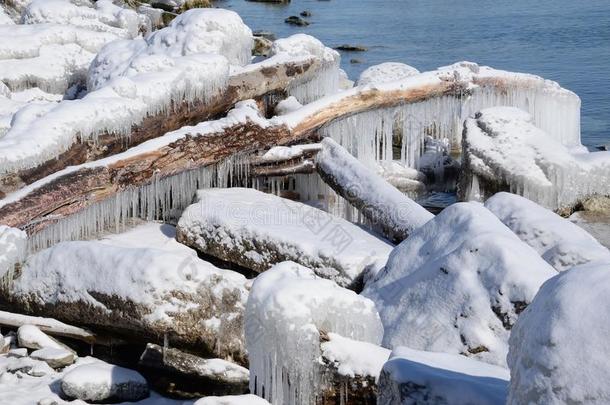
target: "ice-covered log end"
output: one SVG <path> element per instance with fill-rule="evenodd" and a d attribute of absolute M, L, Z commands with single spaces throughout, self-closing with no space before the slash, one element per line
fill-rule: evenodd
<path fill-rule="evenodd" d="M 491 364 L 505 365 L 510 330 L 522 310 L 530 303 L 543 282 L 555 275 L 556 271 L 540 257 L 536 251 L 522 241 L 481 204 L 472 202 L 451 205 L 430 221 L 418 229 L 394 249 L 384 269 L 366 286 L 363 295 L 372 299 L 376 305 L 384 325 L 383 346 L 388 347 L 406 346 L 416 349 L 466 355 Z"/>
<path fill-rule="evenodd" d="M 464 135 L 462 143 L 462 175 L 458 192 L 461 200 L 484 200 L 499 191 L 508 191 L 521 195 L 550 209 L 570 212 L 586 199 L 597 195 L 606 196 L 610 195 L 610 151 L 588 152 L 580 145 L 566 145 L 556 133 L 546 132 L 540 129 L 538 120 L 527 112 L 511 107 L 493 107 L 478 112 L 474 118 L 467 119 L 464 125 Z"/>
<path fill-rule="evenodd" d="M 610 300 L 608 294 L 610 287 L 610 262 L 602 263 L 591 263 L 575 267 L 551 279 L 544 284 L 529 307 L 525 310 L 515 325 L 511 334 L 508 361 L 511 372 L 510 390 L 507 405 L 533 404 L 606 404 L 610 395 L 608 380 L 610 376 L 609 354 L 607 341 L 610 331 L 608 316 L 610 312 Z"/>
<path fill-rule="evenodd" d="M 252 286 L 246 309 L 246 341 L 250 363 L 250 386 L 251 392 L 268 399 L 274 404 L 314 404 L 322 383 L 319 366 L 321 332 L 332 332 L 355 340 L 379 344 L 383 333 L 383 328 L 373 302 L 351 291 L 340 287 L 331 281 L 319 278 L 309 269 L 292 262 L 280 263 L 257 277 Z"/>

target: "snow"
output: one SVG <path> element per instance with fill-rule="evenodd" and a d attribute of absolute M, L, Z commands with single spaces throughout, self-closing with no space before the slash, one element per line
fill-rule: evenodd
<path fill-rule="evenodd" d="M 250 391 L 264 397 L 274 404 L 288 405 L 293 404 L 314 404 L 316 390 L 321 383 L 318 371 L 320 353 L 320 331 L 333 332 L 351 339 L 378 344 L 382 338 L 383 329 L 373 302 L 337 285 L 331 281 L 317 277 L 312 270 L 291 262 L 284 262 L 259 275 L 254 281 L 246 309 L 246 335 L 250 364 Z"/>
<path fill-rule="evenodd" d="M 280 101 L 275 108 L 276 115 L 284 115 L 291 112 L 295 111 L 302 107 L 302 105 L 294 96 L 290 96 L 284 100 Z"/>
<path fill-rule="evenodd" d="M 214 396 L 203 398 L 195 402 L 193 405 L 267 405 L 270 403 L 265 400 L 257 396 L 249 394 L 250 395 L 240 395 L 232 396 L 214 397 Z"/>
<path fill-rule="evenodd" d="M 75 359 L 75 355 L 71 352 L 65 349 L 48 348 L 44 348 L 35 351 L 31 353 L 30 357 L 35 360 L 43 361 L 53 368 L 57 368 L 64 367 L 73 363 Z"/>
<path fill-rule="evenodd" d="M 18 229 L 9 227 L 4 225 L 0 225 L 0 278 L 2 281 L 1 286 L 2 288 L 6 287 L 6 282 L 12 278 L 15 264 L 19 262 L 25 257 L 27 236 L 26 233 Z"/>
<path fill-rule="evenodd" d="M 511 334 L 508 361 L 511 371 L 510 391 L 507 405 L 536 404 L 606 404 L 610 399 L 610 389 L 607 383 L 610 376 L 610 367 L 607 360 L 609 354 L 607 340 L 610 331 L 608 290 L 610 286 L 610 262 L 584 264 L 561 273 L 544 284 L 534 300 L 520 317 Z"/>
<path fill-rule="evenodd" d="M 543 282 L 555 275 L 556 271 L 541 258 L 535 250 L 523 242 L 480 203 L 458 203 L 448 207 L 394 249 L 384 269 L 366 287 L 362 294 L 375 302 L 385 328 L 383 346 L 390 348 L 405 346 L 415 349 L 467 355 L 491 364 L 504 365 L 508 346 L 509 330 L 525 305 L 529 304 Z"/>
<path fill-rule="evenodd" d="M 420 73 L 417 69 L 406 64 L 394 62 L 387 62 L 376 65 L 374 65 L 364 70 L 361 74 L 357 82 L 357 86 L 373 85 L 378 84 L 398 81 L 402 79 L 416 75 Z"/>
<path fill-rule="evenodd" d="M 31 349 L 39 349 L 48 348 L 60 350 L 65 350 L 66 347 L 40 330 L 36 325 L 24 325 L 18 328 L 17 334 L 18 342 L 20 347 L 25 347 Z"/>
<path fill-rule="evenodd" d="M 371 343 L 358 341 L 346 338 L 335 333 L 328 333 L 329 341 L 321 343 L 322 357 L 330 362 L 337 367 L 339 374 L 350 377 L 359 376 L 370 376 L 378 378 L 383 366 L 390 356 L 391 351 Z"/>
<path fill-rule="evenodd" d="M 210 242 L 218 243 L 242 265 L 262 271 L 279 261 L 292 260 L 310 267 L 322 277 L 331 279 L 343 286 L 350 285 L 365 271 L 376 271 L 383 266 L 392 246 L 347 221 L 306 205 L 252 189 L 231 188 L 202 190 L 198 192 L 198 202 L 185 210 L 177 226 L 183 240 L 189 240 L 192 246 L 205 252 L 209 247 Z"/>
<path fill-rule="evenodd" d="M 596 239 L 583 229 L 571 222 L 527 199 L 513 194 L 503 192 L 495 195 L 486 201 L 485 206 L 491 211 L 522 240 L 531 246 L 550 264 L 558 271 L 563 271 L 577 265 L 598 261 L 605 261 L 610 262 L 610 251 L 599 243 Z"/>
<path fill-rule="evenodd" d="M 505 403 L 509 379 L 508 370 L 503 368 L 487 364 L 459 355 L 419 351 L 404 347 L 398 347 L 393 351 L 390 359 L 384 366 L 379 385 L 378 405 L 403 404 L 468 405 L 496 405 Z"/>
<path fill-rule="evenodd" d="M 373 222 L 377 225 L 381 225 L 388 234 L 401 240 L 434 217 L 433 215 L 402 193 L 379 176 L 372 172 L 356 158 L 330 138 L 324 138 L 321 143 L 322 149 L 316 156 L 316 162 L 319 171 L 330 178 L 330 182 L 344 185 L 349 194 L 348 202 L 351 198 L 357 202 L 362 202 L 365 209 L 374 217 Z"/>
<path fill-rule="evenodd" d="M 610 195 L 610 152 L 582 152 L 580 148 L 574 149 L 560 143 L 557 138 L 557 134 L 549 133 L 535 126 L 533 117 L 524 111 L 509 107 L 497 107 L 482 110 L 476 117 L 466 121 L 463 157 L 466 163 L 466 180 L 464 196 L 471 199 L 481 199 L 486 197 L 496 189 L 504 189 L 523 196 L 549 209 L 570 209 L 586 198 L 597 194 L 602 195 Z"/>

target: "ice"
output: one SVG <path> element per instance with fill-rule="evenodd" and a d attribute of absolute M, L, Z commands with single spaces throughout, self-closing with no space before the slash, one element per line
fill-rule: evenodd
<path fill-rule="evenodd" d="M 567 270 L 574 266 L 591 262 L 601 261 L 610 262 L 610 251 L 599 243 L 596 239 L 583 229 L 571 222 L 527 199 L 513 194 L 503 192 L 495 195 L 486 201 L 485 206 L 491 211 L 522 240 L 531 246 L 550 264 L 558 271 Z"/>
<path fill-rule="evenodd" d="M 597 262 L 581 265 L 561 273 L 544 284 L 529 307 L 523 312 L 511 333 L 508 360 L 511 372 L 510 390 L 507 405 L 536 404 L 607 404 L 610 398 L 610 388 L 607 383 L 610 376 L 610 366 L 607 360 L 610 354 L 607 340 L 610 333 L 610 323 L 608 319 L 610 304 L 608 293 L 610 286 L 610 262 L 602 263 Z"/>
<path fill-rule="evenodd" d="M 492 364 L 504 365 L 508 346 L 509 330 L 525 306 L 530 303 L 543 282 L 556 274 L 555 270 L 543 260 L 535 250 L 523 242 L 480 203 L 458 203 L 448 207 L 433 219 L 418 229 L 394 249 L 385 267 L 366 287 L 363 294 L 375 301 L 385 328 L 383 347 L 394 348 L 404 345 L 414 349 L 467 355 Z"/>
<path fill-rule="evenodd" d="M 195 402 L 193 405 L 269 405 L 269 402 L 257 396 L 250 394 L 246 395 L 242 395 L 226 396 L 219 397 L 215 396 L 211 396 L 203 398 Z"/>
<path fill-rule="evenodd" d="M 610 152 L 583 152 L 580 148 L 570 149 L 559 141 L 557 134 L 546 132 L 534 125 L 535 119 L 525 111 L 510 107 L 497 107 L 483 110 L 465 123 L 465 137 L 463 147 L 463 177 L 460 192 L 463 199 L 485 199 L 497 191 L 509 191 L 523 196 L 549 209 L 570 211 L 580 202 L 595 195 L 610 195 Z"/>
<path fill-rule="evenodd" d="M 372 343 L 358 341 L 346 338 L 335 333 L 328 333 L 328 340 L 321 344 L 322 355 L 325 360 L 329 361 L 336 367 L 339 374 L 347 377 L 364 376 L 370 376 L 377 380 L 385 363 L 388 359 L 391 351 Z"/>
<path fill-rule="evenodd" d="M 371 85 L 391 82 L 400 80 L 420 73 L 417 69 L 406 64 L 394 62 L 386 62 L 368 68 L 362 72 L 357 82 L 357 86 Z"/>
<path fill-rule="evenodd" d="M 283 115 L 290 112 L 295 111 L 302 107 L 302 105 L 294 96 L 290 96 L 284 100 L 280 101 L 275 108 L 276 115 Z"/>
<path fill-rule="evenodd" d="M 379 384 L 379 392 L 378 405 L 416 404 L 425 405 L 493 405 L 504 404 L 507 396 L 509 375 L 507 369 L 479 362 L 461 355 L 419 351 L 404 347 L 398 347 L 392 353 L 390 360 L 384 365 Z"/>
<path fill-rule="evenodd" d="M 298 404 L 315 404 L 317 388 L 322 384 L 318 371 L 320 354 L 320 331 L 333 332 L 352 339 L 378 344 L 381 338 L 383 330 L 373 302 L 350 291 L 341 288 L 331 281 L 319 278 L 311 270 L 292 262 L 285 262 L 275 266 L 259 276 L 254 281 L 246 309 L 246 338 L 250 361 L 250 391 L 267 399 L 273 404 L 285 405 Z"/>
<path fill-rule="evenodd" d="M 26 233 L 18 229 L 8 227 L 4 225 L 0 225 L 0 290 L 4 290 L 7 286 L 9 281 L 13 278 L 15 264 L 19 263 L 25 258 L 26 252 L 27 237 Z"/>
<path fill-rule="evenodd" d="M 323 45 L 320 41 L 313 37 L 305 34 L 296 34 L 289 37 L 276 40 L 273 44 L 271 51 L 271 55 L 286 55 L 291 57 L 304 58 L 311 56 L 319 58 L 321 60 L 319 69 L 291 84 L 287 90 L 288 95 L 295 97 L 300 103 L 305 104 L 316 100 L 339 91 L 340 79 L 340 57 L 339 53 Z"/>

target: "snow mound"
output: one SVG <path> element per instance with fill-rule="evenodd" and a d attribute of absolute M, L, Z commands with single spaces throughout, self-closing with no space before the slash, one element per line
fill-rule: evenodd
<path fill-rule="evenodd" d="M 91 64 L 87 82 L 89 91 L 99 89 L 115 77 L 128 77 L 143 73 L 162 71 L 174 66 L 175 61 L 187 56 L 206 54 L 215 54 L 225 56 L 230 64 L 244 65 L 250 62 L 253 38 L 251 30 L 244 24 L 239 15 L 229 10 L 215 9 L 192 9 L 176 17 L 169 26 L 154 32 L 148 36 L 130 41 L 116 41 L 102 49 Z"/>
<path fill-rule="evenodd" d="M 25 257 L 27 238 L 26 233 L 18 229 L 0 225 L 0 280 L 11 279 L 14 271 L 14 265 L 21 261 Z"/>
<path fill-rule="evenodd" d="M 384 364 L 388 360 L 391 351 L 371 343 L 358 341 L 346 338 L 335 333 L 328 333 L 328 340 L 321 344 L 322 355 L 323 359 L 330 362 L 337 370 L 339 374 L 347 377 L 364 376 L 369 376 L 378 379 Z"/>
<path fill-rule="evenodd" d="M 311 270 L 292 262 L 285 262 L 275 266 L 255 279 L 248 301 L 246 312 L 246 338 L 250 362 L 250 391 L 264 397 L 274 404 L 314 404 L 317 388 L 321 385 L 318 360 L 321 356 L 320 345 L 320 332 L 334 332 L 352 339 L 378 344 L 382 336 L 383 329 L 373 302 L 337 285 L 331 281 L 319 278 Z"/>
<path fill-rule="evenodd" d="M 403 347 L 397 347 L 392 353 L 390 360 L 384 365 L 379 384 L 378 405 L 397 405 L 410 404 L 433 405 L 493 405 L 504 404 L 507 396 L 509 375 L 507 369 L 479 362 L 464 356 L 441 353 L 419 351 Z"/>
<path fill-rule="evenodd" d="M 458 203 L 448 207 L 394 249 L 385 268 L 366 287 L 363 294 L 376 302 L 385 330 L 382 346 L 392 348 L 403 345 L 415 349 L 467 355 L 492 364 L 504 365 L 508 346 L 509 330 L 525 306 L 530 303 L 543 282 L 555 275 L 556 271 L 539 256 L 536 251 L 523 242 L 480 203 Z"/>
<path fill-rule="evenodd" d="M 200 190 L 197 197 L 199 202 L 187 208 L 178 222 L 178 240 L 200 251 L 260 272 L 279 262 L 290 260 L 312 268 L 319 276 L 333 280 L 344 287 L 350 285 L 366 271 L 376 271 L 384 265 L 391 250 L 391 245 L 379 239 L 353 224 L 313 207 L 252 189 L 232 188 Z"/>
<path fill-rule="evenodd" d="M 70 25 L 93 31 L 110 33 L 120 38 L 135 38 L 140 32 L 140 18 L 134 10 L 117 6 L 110 0 L 97 0 L 93 6 L 74 4 L 78 2 L 67 0 L 32 0 L 22 12 L 21 24 L 33 24 L 54 23 L 62 25 Z"/>
<path fill-rule="evenodd" d="M 574 149 L 563 145 L 558 141 L 556 134 L 547 133 L 535 126 L 533 117 L 526 112 L 513 107 L 496 107 L 482 110 L 473 118 L 468 119 L 465 124 L 463 146 L 463 177 L 461 189 L 462 198 L 479 200 L 487 198 L 498 191 L 509 191 L 523 196 L 549 209 L 571 209 L 585 198 L 597 195 L 610 195 L 610 152 L 583 152 L 581 148 Z"/>
<path fill-rule="evenodd" d="M 294 96 L 290 96 L 284 100 L 280 101 L 275 108 L 275 114 L 280 116 L 297 110 L 303 106 Z"/>
<path fill-rule="evenodd" d="M 332 49 L 327 47 L 317 39 L 311 36 L 304 34 L 296 34 L 289 37 L 275 40 L 271 49 L 271 56 L 277 56 L 282 55 L 291 58 L 302 58 L 315 57 L 321 60 L 321 64 L 320 68 L 292 83 L 287 90 L 288 95 L 293 96 L 302 104 L 306 104 L 321 98 L 338 92 L 340 88 L 340 83 L 341 75 L 339 66 L 340 64 L 340 57 L 339 53 Z"/>
<path fill-rule="evenodd" d="M 609 352 L 607 341 L 610 331 L 608 316 L 610 312 L 610 300 L 607 292 L 610 287 L 610 262 L 585 264 L 559 274 L 545 283 L 533 301 L 520 317 L 511 334 L 508 361 L 511 372 L 510 392 L 507 405 L 536 404 L 607 404 L 610 400 L 610 388 L 607 382 L 610 377 Z"/>
<path fill-rule="evenodd" d="M 357 86 L 372 85 L 397 81 L 416 75 L 420 73 L 417 69 L 406 64 L 394 62 L 387 62 L 381 64 L 375 65 L 368 68 L 362 72 L 357 82 Z"/>
<path fill-rule="evenodd" d="M 111 399 L 123 401 L 137 401 L 142 399 L 148 397 L 149 393 L 148 385 L 143 376 L 136 371 L 104 363 L 100 361 L 90 364 L 80 365 L 64 375 L 61 381 L 61 388 L 64 394 L 70 398 L 79 399 L 85 401 L 102 401 Z"/>
<path fill-rule="evenodd" d="M 550 264 L 558 271 L 563 271 L 577 265 L 598 261 L 610 262 L 610 251 L 586 231 L 577 225 L 525 198 L 512 194 L 503 192 L 495 195 L 485 202 L 485 207 L 491 211 L 522 240 L 531 246 Z"/>
<path fill-rule="evenodd" d="M 247 395 L 223 396 L 222 397 L 212 396 L 203 398 L 195 402 L 193 405 L 269 405 L 269 402 L 259 397 L 254 395 L 249 394 Z"/>

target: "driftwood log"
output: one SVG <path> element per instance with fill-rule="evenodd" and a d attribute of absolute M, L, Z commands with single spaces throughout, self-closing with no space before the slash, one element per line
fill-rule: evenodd
<path fill-rule="evenodd" d="M 78 327 L 69 325 L 51 318 L 36 317 L 12 313 L 4 311 L 0 311 L 0 326 L 15 328 L 25 325 L 33 325 L 37 327 L 42 331 L 50 335 L 55 336 L 64 337 L 85 342 L 85 343 L 92 344 L 97 343 L 96 335 L 85 329 Z"/>

